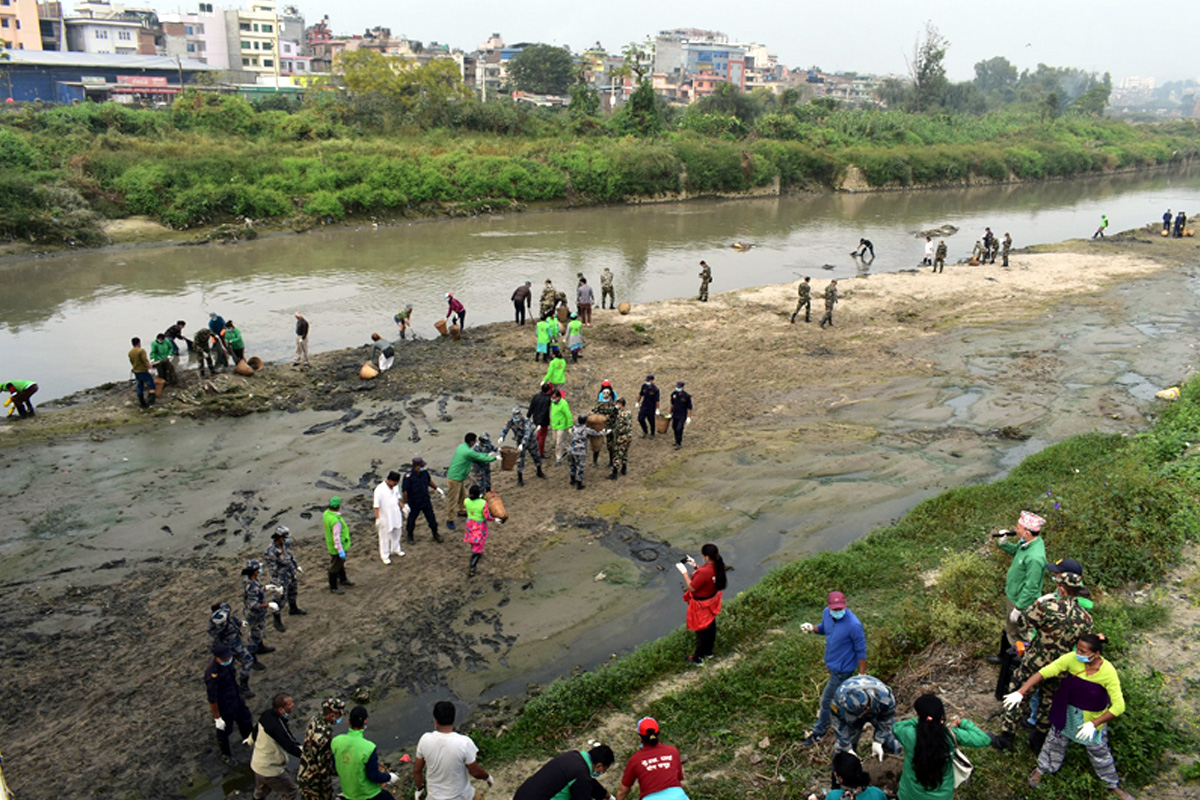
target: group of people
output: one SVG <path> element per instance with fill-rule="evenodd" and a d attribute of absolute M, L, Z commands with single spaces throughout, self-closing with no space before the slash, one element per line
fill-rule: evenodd
<path fill-rule="evenodd" d="M 811 322 L 811 277 L 805 276 L 798 286 L 798 301 L 795 309 L 791 317 L 791 324 L 795 324 L 797 316 L 803 310 L 805 314 L 804 322 Z M 824 292 L 824 298 L 825 314 L 821 317 L 819 326 L 823 329 L 826 325 L 833 326 L 833 314 L 834 308 L 839 301 L 839 297 L 836 278 L 829 283 Z"/>
<path fill-rule="evenodd" d="M 1172 209 L 1167 209 L 1162 218 L 1163 222 L 1163 235 L 1169 235 L 1174 238 L 1182 238 L 1186 229 L 1187 219 L 1185 212 L 1180 211 L 1172 218 Z"/>
<path fill-rule="evenodd" d="M 1005 233 L 1002 241 L 987 227 L 983 236 L 976 242 L 972 252 L 971 263 L 976 264 L 994 264 L 998 255 L 1002 255 L 1002 266 L 1009 267 L 1009 256 L 1012 245 L 1012 239 L 1009 233 Z M 935 265 L 934 272 L 944 271 L 944 254 L 943 252 L 940 268 Z"/>
<path fill-rule="evenodd" d="M 178 320 L 164 331 L 157 334 L 148 351 L 143 347 L 141 337 L 131 337 L 131 348 L 127 355 L 133 375 L 139 404 L 144 409 L 156 404 L 158 389 L 153 372 L 168 386 L 176 384 L 179 378 L 174 364 L 180 353 L 178 341 L 183 341 L 188 352 L 197 356 L 200 374 L 214 375 L 218 369 L 228 367 L 231 362 L 236 365 L 245 360 L 245 344 L 241 330 L 232 322 L 215 313 L 210 313 L 208 325 L 200 329 L 191 340 L 184 333 L 186 321 Z M 307 336 L 309 323 L 296 311 L 296 365 L 308 365 Z"/>

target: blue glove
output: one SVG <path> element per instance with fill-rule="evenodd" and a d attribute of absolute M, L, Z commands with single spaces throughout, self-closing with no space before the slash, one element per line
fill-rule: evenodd
<path fill-rule="evenodd" d="M 339 549 L 338 552 L 339 557 L 344 560 L 346 559 L 346 553 L 344 549 Z"/>

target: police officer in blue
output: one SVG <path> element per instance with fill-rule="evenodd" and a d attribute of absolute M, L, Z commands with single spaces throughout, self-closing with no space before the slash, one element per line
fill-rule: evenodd
<path fill-rule="evenodd" d="M 526 452 L 531 456 L 536 467 L 536 475 L 540 478 L 545 478 L 542 468 L 542 459 L 536 439 L 536 426 L 531 419 L 527 418 L 520 407 L 513 407 L 509 422 L 505 424 L 501 432 L 499 443 L 503 447 L 506 438 L 511 434 L 514 444 L 519 450 L 516 466 L 517 472 L 518 486 L 524 486 L 523 473 L 525 465 Z"/>
<path fill-rule="evenodd" d="M 873 727 L 872 753 L 882 762 L 884 753 L 895 755 L 903 753 L 903 747 L 893 734 L 896 702 L 890 687 L 871 675 L 856 675 L 846 679 L 839 687 L 830 709 L 835 721 L 836 746 L 834 752 L 855 752 L 864 726 L 869 722 Z"/>
<path fill-rule="evenodd" d="M 303 572 L 290 548 L 291 537 L 289 528 L 279 524 L 272 535 L 272 544 L 265 550 L 265 559 L 272 583 L 280 593 L 280 597 L 287 602 L 289 615 L 307 615 L 306 611 L 297 606 L 298 585 L 297 574 Z M 275 613 L 276 630 L 284 630 L 279 614 Z"/>
<path fill-rule="evenodd" d="M 206 669 L 204 678 L 207 692 L 207 698 L 215 726 L 218 745 L 222 755 L 222 761 L 228 765 L 235 764 L 230 747 L 230 738 L 236 725 L 242 739 L 249 737 L 253 729 L 253 718 L 244 698 L 255 696 L 247 687 L 240 690 L 233 663 L 234 653 L 228 646 L 216 645 L 212 649 L 213 656 Z"/>
<path fill-rule="evenodd" d="M 245 624 L 234 615 L 229 604 L 225 602 L 212 605 L 208 629 L 214 647 L 220 645 L 230 648 L 238 664 L 238 681 L 244 695 L 251 696 L 248 683 L 250 670 L 265 670 L 265 666 L 256 662 L 253 656 L 242 643 L 241 630 Z"/>
<path fill-rule="evenodd" d="M 257 663 L 257 655 L 274 652 L 275 648 L 264 644 L 263 637 L 267 611 L 278 612 L 279 608 L 277 603 L 267 600 L 265 587 L 259 580 L 262 564 L 256 559 L 250 559 L 242 571 L 244 595 L 244 615 L 249 628 L 249 644 L 247 649 Z"/>

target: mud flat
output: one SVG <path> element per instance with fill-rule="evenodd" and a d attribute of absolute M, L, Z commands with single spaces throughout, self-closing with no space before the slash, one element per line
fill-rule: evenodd
<path fill-rule="evenodd" d="M 466 579 L 467 548 L 452 533 L 436 545 L 422 522 L 407 555 L 385 568 L 375 555 L 370 491 L 387 471 L 421 454 L 440 478 L 465 430 L 498 432 L 514 404 L 524 407 L 545 369 L 532 361 L 532 329 L 501 324 L 470 330 L 463 341 L 402 342 L 397 367 L 372 383 L 356 378 L 363 350 L 321 354 L 310 373 L 273 365 L 251 378 L 220 376 L 206 385 L 193 374 L 153 412 L 140 412 L 127 385 L 101 387 L 47 406 L 35 421 L 3 426 L 0 497 L 16 519 L 0 538 L 0 613 L 8 677 L 0 692 L 7 778 L 21 797 L 87 792 L 94 797 L 211 796 L 246 784 L 246 768 L 227 771 L 217 759 L 201 685 L 209 604 L 224 599 L 239 607 L 239 568 L 264 550 L 277 523 L 291 527 L 304 573 L 300 596 L 308 617 L 284 617 L 289 631 L 266 636 L 279 649 L 253 677 L 256 713 L 280 690 L 298 698 L 297 729 L 327 695 L 370 694 L 376 738 L 389 756 L 427 724 L 429 698 L 450 694 L 469 704 L 585 667 L 671 629 L 682 621 L 671 563 L 713 539 L 736 567 L 731 589 L 745 588 L 781 560 L 840 547 L 943 489 L 993 478 L 1041 447 L 1083 430 L 1130 432 L 1144 428 L 1154 389 L 1180 381 L 1196 364 L 1197 296 L 1190 272 L 1130 245 L 1072 243 L 1061 252 L 1017 254 L 1011 267 L 948 267 L 946 274 L 902 273 L 846 280 L 832 330 L 787 321 L 794 306 L 794 283 L 718 294 L 707 305 L 681 299 L 639 306 L 628 316 L 599 312 L 582 362 L 568 366 L 568 400 L 582 408 L 605 377 L 630 398 L 649 371 L 666 393 L 684 379 L 697 407 L 681 453 L 664 438 L 634 441 L 629 476 L 612 484 L 595 468 L 583 493 L 569 488 L 564 466 L 517 489 L 512 473 L 493 473 L 513 518 L 493 531 L 479 578 Z M 342 495 L 355 535 L 348 571 L 358 585 L 339 598 L 325 592 L 319 512 L 334 493 Z M 61 747 L 68 740 L 77 769 L 62 769 Z"/>

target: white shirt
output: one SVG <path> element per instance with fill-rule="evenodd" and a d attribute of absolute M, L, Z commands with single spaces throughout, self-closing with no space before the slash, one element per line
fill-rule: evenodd
<path fill-rule="evenodd" d="M 934 250 L 934 246 L 932 241 L 927 241 L 925 245 L 925 257 L 931 257 Z"/>
<path fill-rule="evenodd" d="M 374 491 L 374 508 L 379 510 L 378 523 L 388 529 L 395 529 L 403 526 L 403 516 L 400 506 L 400 491 L 399 484 L 395 487 L 390 487 L 385 480 Z"/>
<path fill-rule="evenodd" d="M 477 747 L 469 737 L 455 732 L 446 733 L 432 731 L 421 735 L 415 754 L 425 761 L 425 779 L 427 791 L 427 800 L 472 800 L 477 792 L 470 782 L 470 775 L 466 767 L 476 761 Z"/>

